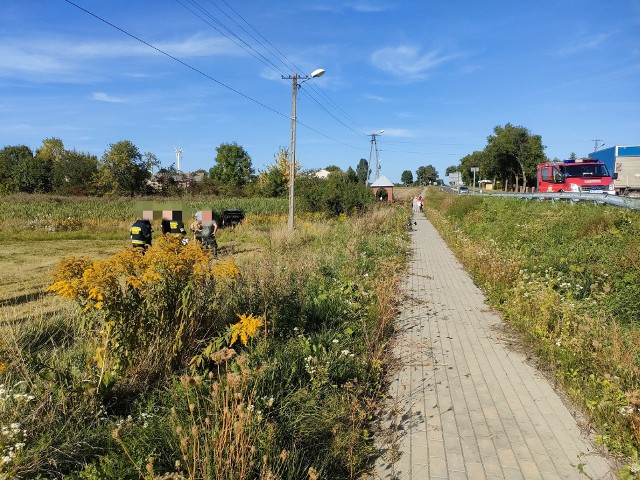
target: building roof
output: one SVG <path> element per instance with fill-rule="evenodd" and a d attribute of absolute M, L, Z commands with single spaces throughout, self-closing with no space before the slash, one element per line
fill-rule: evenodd
<path fill-rule="evenodd" d="M 370 187 L 393 187 L 394 185 L 388 178 L 384 176 L 380 176 L 377 180 L 370 185 Z"/>
<path fill-rule="evenodd" d="M 326 179 L 329 175 L 331 172 L 325 169 L 321 169 L 316 172 L 315 171 L 315 176 L 322 179 Z"/>

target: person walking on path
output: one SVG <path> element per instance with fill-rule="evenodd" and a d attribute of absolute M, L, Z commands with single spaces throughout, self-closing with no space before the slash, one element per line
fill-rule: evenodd
<path fill-rule="evenodd" d="M 576 420 L 547 379 L 533 368 L 522 354 L 510 348 L 504 337 L 501 318 L 486 305 L 484 297 L 428 220 L 421 215 L 413 215 L 416 226 L 412 234 L 413 257 L 404 285 L 407 301 L 403 307 L 398 322 L 399 335 L 395 342 L 394 353 L 399 365 L 391 380 L 389 394 L 391 402 L 383 427 L 396 438 L 380 446 L 388 451 L 378 459 L 372 478 L 389 480 L 482 479 L 615 479 L 615 468 L 607 458 L 600 455 L 589 438 L 583 434 Z"/>

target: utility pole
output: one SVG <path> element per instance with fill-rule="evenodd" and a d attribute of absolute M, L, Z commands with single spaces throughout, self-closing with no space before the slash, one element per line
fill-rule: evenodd
<path fill-rule="evenodd" d="M 292 76 L 284 76 L 281 78 L 292 80 L 293 89 L 292 94 L 291 136 L 291 146 L 289 166 L 289 203 L 288 226 L 289 230 L 294 230 L 294 186 L 296 167 L 296 158 L 295 154 L 296 142 L 296 123 L 297 125 L 296 113 L 297 91 L 300 85 L 311 78 L 316 78 L 322 76 L 326 71 L 322 69 L 317 69 L 312 72 L 310 76 L 298 76 L 298 74 L 294 72 Z M 302 80 L 299 84 L 298 80 Z"/>
<path fill-rule="evenodd" d="M 293 86 L 292 100 L 291 131 L 290 169 L 289 170 L 289 204 L 288 227 L 289 230 L 293 230 L 294 226 L 294 185 L 296 165 L 295 151 L 296 135 L 296 107 L 298 83 L 297 80 L 299 76 L 295 72 L 291 78 Z"/>
<path fill-rule="evenodd" d="M 594 152 L 598 151 L 599 148 L 605 145 L 604 143 L 600 144 L 598 143 L 601 142 L 601 139 L 595 139 L 591 141 L 594 141 Z"/>
<path fill-rule="evenodd" d="M 367 167 L 367 187 L 369 183 L 369 176 L 371 161 L 372 154 L 375 148 L 376 165 L 375 176 L 376 181 L 379 177 L 379 155 L 376 138 L 384 132 L 383 130 L 377 133 L 373 133 L 369 134 L 371 137 L 371 144 L 369 160 Z"/>

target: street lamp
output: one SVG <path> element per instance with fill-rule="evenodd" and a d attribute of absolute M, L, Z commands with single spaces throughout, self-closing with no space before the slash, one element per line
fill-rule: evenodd
<path fill-rule="evenodd" d="M 293 230 L 294 226 L 294 185 L 296 165 L 295 151 L 296 133 L 296 125 L 297 121 L 296 116 L 296 108 L 297 90 L 300 85 L 311 78 L 316 78 L 324 75 L 325 71 L 324 69 L 317 69 L 312 72 L 310 76 L 298 76 L 297 72 L 291 76 L 281 77 L 284 79 L 291 79 L 293 87 L 292 100 L 291 131 L 291 144 L 289 178 L 289 205 L 288 226 L 289 230 Z"/>

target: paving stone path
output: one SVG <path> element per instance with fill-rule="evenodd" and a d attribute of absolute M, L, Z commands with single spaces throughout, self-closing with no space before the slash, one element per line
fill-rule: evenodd
<path fill-rule="evenodd" d="M 407 298 L 399 320 L 400 335 L 394 347 L 400 366 L 390 387 L 391 404 L 386 422 L 397 435 L 397 461 L 392 464 L 392 451 L 387 452 L 376 466 L 375 479 L 403 480 L 432 479 L 613 479 L 615 470 L 609 461 L 600 455 L 547 379 L 528 363 L 522 354 L 510 347 L 502 328 L 502 319 L 485 304 L 484 297 L 428 220 L 415 213 L 412 237 L 413 257 L 404 287 Z"/>

